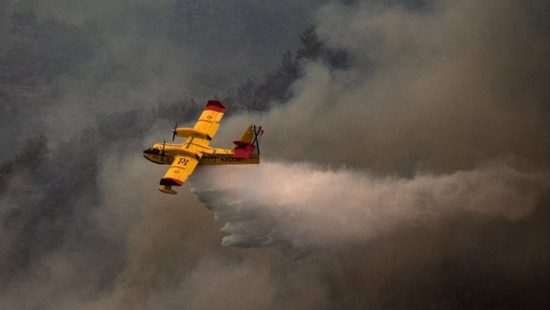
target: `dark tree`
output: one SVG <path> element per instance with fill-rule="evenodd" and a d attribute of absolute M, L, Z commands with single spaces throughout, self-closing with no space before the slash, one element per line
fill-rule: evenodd
<path fill-rule="evenodd" d="M 296 51 L 296 59 L 307 59 L 312 60 L 316 59 L 320 54 L 323 47 L 323 43 L 319 41 L 316 31 L 315 27 L 313 25 L 309 28 L 300 35 L 300 40 L 303 46 L 304 47 Z"/>
<path fill-rule="evenodd" d="M 239 87 L 236 92 L 236 102 L 241 109 L 256 110 L 267 110 L 273 102 L 284 103 L 292 96 L 291 85 L 301 76 L 303 68 L 304 61 L 321 61 L 330 68 L 336 70 L 344 70 L 349 68 L 350 62 L 347 51 L 340 49 L 328 49 L 324 47 L 324 43 L 319 40 L 315 27 L 311 26 L 299 36 L 303 47 L 297 50 L 294 56 L 290 51 L 285 52 L 282 56 L 280 64 L 276 70 L 267 74 L 258 82 L 249 79 Z"/>

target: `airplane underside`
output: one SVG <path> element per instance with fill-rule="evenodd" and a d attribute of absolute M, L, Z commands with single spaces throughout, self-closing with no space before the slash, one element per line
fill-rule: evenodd
<path fill-rule="evenodd" d="M 247 164 L 260 164 L 260 156 L 256 154 L 252 154 L 249 158 L 237 158 L 231 155 L 204 155 L 199 161 L 198 165 L 214 165 Z M 166 165 L 170 165 L 173 161 L 175 157 L 166 155 L 164 156 L 148 154 L 146 156 L 144 153 L 144 157 L 148 160 L 157 164 Z"/>
<path fill-rule="evenodd" d="M 230 165 L 253 164 L 260 164 L 260 158 L 258 154 L 253 154 L 248 158 L 236 158 L 230 155 L 224 155 L 206 155 L 201 158 L 198 165 Z M 175 179 L 166 178 L 162 178 L 160 182 L 159 189 L 162 192 L 168 194 L 178 194 L 171 186 L 181 186 L 184 184 Z M 144 157 L 149 160 L 158 164 L 170 165 L 174 158 L 168 158 L 168 156 L 163 156 L 167 159 L 160 158 L 160 156 L 154 160 L 147 156 Z"/>

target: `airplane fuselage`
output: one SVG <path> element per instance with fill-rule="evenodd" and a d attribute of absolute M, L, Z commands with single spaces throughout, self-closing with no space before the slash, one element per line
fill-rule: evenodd
<path fill-rule="evenodd" d="M 258 154 L 253 154 L 248 158 L 234 158 L 234 151 L 229 149 L 213 148 L 202 148 L 202 153 L 192 153 L 186 145 L 187 144 L 168 144 L 156 143 L 150 148 L 143 151 L 143 156 L 148 160 L 156 164 L 169 165 L 173 162 L 176 155 L 192 155 L 199 159 L 199 165 L 246 164 L 260 164 L 260 158 Z M 164 155 L 163 152 L 163 147 L 164 149 Z"/>
<path fill-rule="evenodd" d="M 249 125 L 238 140 L 232 141 L 235 145 L 233 149 L 211 147 L 210 144 L 218 129 L 222 118 L 225 112 L 225 107 L 218 100 L 209 100 L 194 126 L 190 128 L 179 127 L 175 125 L 172 131 L 172 142 L 176 136 L 184 138 L 184 142 L 180 144 L 168 143 L 156 143 L 151 147 L 143 151 L 143 156 L 148 160 L 157 164 L 170 165 L 159 183 L 159 190 L 164 193 L 177 194 L 171 187 L 175 186 L 182 186 L 198 165 L 217 165 L 260 164 L 259 136 L 263 133 L 261 126 L 257 127 L 253 124 Z"/>

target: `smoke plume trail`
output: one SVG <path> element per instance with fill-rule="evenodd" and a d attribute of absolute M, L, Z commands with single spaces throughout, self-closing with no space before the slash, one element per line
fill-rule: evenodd
<path fill-rule="evenodd" d="M 228 235 L 223 238 L 223 245 L 250 246 L 272 245 L 282 243 L 294 246 L 327 246 L 339 243 L 353 244 L 367 241 L 406 225 L 433 225 L 444 218 L 463 213 L 468 213 L 487 218 L 500 217 L 512 221 L 524 218 L 541 203 L 544 196 L 550 189 L 550 176 L 546 173 L 524 172 L 502 163 L 482 167 L 472 170 L 440 175 L 422 174 L 409 179 L 394 177 L 378 178 L 365 173 L 347 170 L 331 171 L 321 170 L 302 164 L 264 163 L 259 167 L 232 167 L 228 169 L 203 169 L 193 180 L 193 191 L 204 204 L 215 213 L 216 218 L 225 223 L 222 229 Z"/>
<path fill-rule="evenodd" d="M 336 68 L 320 60 L 300 61 L 303 75 L 293 84 L 289 100 L 253 120 L 266 127 L 262 152 L 264 164 L 253 167 L 214 167 L 198 170 L 176 197 L 163 195 L 154 189 L 165 167 L 151 167 L 141 156 L 141 140 L 121 141 L 123 131 L 139 138 L 133 122 L 103 128 L 105 144 L 94 140 L 98 134 L 90 134 L 52 148 L 52 155 L 24 169 L 10 171 L 11 162 L 2 167 L 3 185 L 0 202 L 0 308 L 5 309 L 229 309 L 392 309 L 549 308 L 549 235 L 550 82 L 549 8 L 546 0 L 450 1 L 358 0 L 329 3 L 312 14 L 317 34 L 326 49 L 345 50 L 349 66 Z M 32 58 L 50 55 L 64 68 L 67 63 L 62 43 L 71 46 L 88 31 L 97 49 L 73 69 L 39 76 L 39 86 L 53 82 L 50 95 L 39 88 L 18 100 L 1 89 L 3 120 L 12 120 L 13 126 L 2 125 L 3 146 L 40 131 L 58 142 L 73 134 L 63 123 L 85 126 L 95 112 L 146 108 L 152 100 L 171 100 L 186 95 L 224 93 L 227 86 L 265 70 L 284 48 L 295 49 L 290 41 L 300 30 L 282 33 L 276 41 L 269 31 L 279 32 L 277 25 L 301 28 L 307 6 L 295 13 L 278 2 L 252 7 L 249 1 L 166 1 L 57 1 L 68 5 L 51 6 L 51 1 L 0 2 L 0 7 L 37 3 L 38 19 L 29 19 L 32 39 L 10 41 L 28 45 L 32 57 L 23 57 L 17 44 L 6 64 L 20 63 L 13 72 L 37 73 Z M 249 117 L 226 115 L 218 138 L 231 142 L 247 124 Z M 10 30 L 9 10 L 0 10 L 3 40 Z M 214 212 L 220 221 L 216 222 L 195 196 Z M 221 224 L 227 235 L 219 247 Z M 10 149 L 3 158 L 14 157 Z M 186 190 L 192 185 L 196 196 Z"/>
<path fill-rule="evenodd" d="M 425 7 L 412 9 L 401 6 L 384 6 L 366 0 L 349 6 L 335 3 L 325 6 L 315 14 L 319 34 L 328 47 L 345 49 L 349 54 L 352 66 L 346 70 L 336 70 L 321 62 L 305 64 L 304 77 L 293 85 L 294 95 L 287 103 L 255 118 L 267 129 L 263 151 L 267 158 L 283 162 L 279 164 L 262 164 L 261 168 L 243 167 L 215 171 L 216 176 L 209 177 L 207 172 L 194 180 L 194 189 L 200 199 L 226 224 L 223 230 L 229 233 L 223 244 L 248 246 L 278 243 L 316 245 L 372 239 L 405 224 L 435 225 L 447 217 L 465 213 L 487 217 L 501 217 L 512 220 L 528 217 L 530 211 L 544 204 L 548 190 L 548 159 L 550 155 L 548 112 L 549 46 L 544 38 L 547 33 L 533 10 L 514 1 L 492 2 L 461 1 L 427 2 Z M 224 122 L 225 128 L 243 128 L 251 116 L 239 116 Z M 292 165 L 288 162 L 314 162 L 317 166 Z M 350 170 L 325 171 L 327 167 L 346 167 Z M 506 158 L 513 158 L 518 164 L 506 164 Z M 537 7 L 540 2 L 532 1 L 528 4 Z"/>

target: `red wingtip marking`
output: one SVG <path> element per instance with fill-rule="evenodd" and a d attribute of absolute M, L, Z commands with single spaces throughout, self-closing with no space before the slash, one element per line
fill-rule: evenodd
<path fill-rule="evenodd" d="M 162 178 L 160 182 L 160 185 L 177 186 L 181 186 L 185 183 L 184 182 L 173 178 Z"/>
<path fill-rule="evenodd" d="M 216 100 L 209 100 L 205 108 L 205 110 L 212 110 L 218 112 L 224 113 L 225 109 L 225 106 L 220 102 Z"/>

